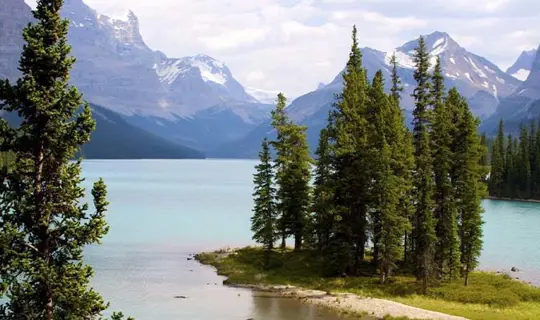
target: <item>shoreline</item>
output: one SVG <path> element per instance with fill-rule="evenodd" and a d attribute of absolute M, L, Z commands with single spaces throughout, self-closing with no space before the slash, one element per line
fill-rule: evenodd
<path fill-rule="evenodd" d="M 488 196 L 490 197 L 486 197 L 485 200 L 502 201 L 512 201 L 516 202 L 533 203 L 540 203 L 540 200 L 530 199 L 509 198 L 500 197 Z"/>
<path fill-rule="evenodd" d="M 343 314 L 350 314 L 361 317 L 373 317 L 379 319 L 392 319 L 396 318 L 400 319 L 431 320 L 467 320 L 467 318 L 452 315 L 411 306 L 390 300 L 377 298 L 366 297 L 351 293 L 345 293 L 329 292 L 304 288 L 290 285 L 269 285 L 260 283 L 250 284 L 238 284 L 230 282 L 228 276 L 223 282 L 223 285 L 233 288 L 247 289 L 256 292 L 261 292 L 279 297 L 296 299 L 303 303 L 311 304 L 331 310 Z M 235 249 L 228 249 L 219 253 L 220 258 L 225 258 L 234 253 Z M 203 265 L 214 267 L 216 273 L 223 276 L 215 266 L 203 262 L 198 258 L 196 254 L 194 259 Z"/>

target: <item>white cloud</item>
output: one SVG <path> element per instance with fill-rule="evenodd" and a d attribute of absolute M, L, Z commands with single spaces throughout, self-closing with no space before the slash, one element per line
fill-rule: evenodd
<path fill-rule="evenodd" d="M 116 16 L 132 9 L 140 18 L 142 35 L 149 46 L 174 57 L 205 53 L 225 62 L 239 81 L 246 86 L 264 89 L 279 89 L 296 97 L 315 88 L 319 82 L 329 83 L 344 66 L 350 47 L 350 34 L 352 25 L 356 24 L 359 30 L 360 44 L 384 51 L 389 51 L 418 36 L 438 30 L 447 32 L 468 50 L 488 58 L 502 67 L 515 60 L 523 48 L 537 47 L 540 42 L 540 2 L 536 0 L 367 0 L 299 0 L 293 1 L 271 0 L 84 0 L 93 8 L 102 13 Z"/>
<path fill-rule="evenodd" d="M 233 30 L 226 32 L 213 36 L 208 36 L 200 37 L 199 39 L 204 45 L 210 49 L 220 50 L 221 49 L 229 49 L 239 47 L 246 44 L 251 44 L 263 40 L 266 33 L 266 31 L 262 29 L 252 28 L 253 29 Z"/>

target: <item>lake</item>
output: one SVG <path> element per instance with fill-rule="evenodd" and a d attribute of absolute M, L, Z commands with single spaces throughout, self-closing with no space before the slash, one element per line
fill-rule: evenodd
<path fill-rule="evenodd" d="M 322 319 L 327 320 L 350 319 L 293 300 L 263 297 L 246 290 L 235 289 L 222 286 L 223 277 L 216 276 L 213 269 L 188 260 L 188 254 L 200 251 L 251 244 L 250 220 L 252 205 L 252 176 L 256 162 L 251 160 L 187 160 L 183 161 L 159 160 L 129 161 L 84 161 L 83 172 L 88 187 L 101 176 L 108 186 L 110 204 L 108 218 L 111 229 L 101 246 L 87 248 L 86 259 L 95 269 L 93 284 L 112 305 L 112 310 L 119 310 L 140 320 L 155 320 L 192 319 L 209 320 L 258 319 L 271 320 Z M 493 270 L 508 270 L 514 266 L 524 270 L 513 275 L 540 284 L 540 204 L 498 201 L 485 201 L 484 251 L 481 258 L 481 268 Z M 187 296 L 187 299 L 173 299 L 177 295 Z"/>

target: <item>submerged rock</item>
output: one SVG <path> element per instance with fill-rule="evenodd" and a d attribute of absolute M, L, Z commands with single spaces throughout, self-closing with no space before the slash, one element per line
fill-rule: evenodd
<path fill-rule="evenodd" d="M 512 267 L 511 270 L 513 272 L 518 272 L 521 270 L 515 267 Z"/>
<path fill-rule="evenodd" d="M 187 299 L 187 297 L 185 296 L 176 296 L 173 298 L 178 299 Z"/>

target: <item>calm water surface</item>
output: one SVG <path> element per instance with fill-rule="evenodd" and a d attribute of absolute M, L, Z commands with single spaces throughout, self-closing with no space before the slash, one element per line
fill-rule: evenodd
<path fill-rule="evenodd" d="M 111 229 L 102 246 L 87 248 L 86 259 L 95 269 L 94 286 L 111 302 L 113 310 L 120 310 L 141 320 L 210 319 L 241 320 L 252 318 L 256 320 L 351 319 L 334 315 L 327 311 L 292 300 L 256 296 L 249 291 L 221 286 L 223 278 L 216 276 L 213 269 L 186 259 L 190 253 L 224 247 L 251 244 L 250 221 L 252 202 L 252 176 L 256 162 L 248 160 L 230 160 L 164 161 L 87 161 L 82 166 L 88 184 L 102 176 L 108 184 L 110 205 L 108 219 Z M 540 204 L 485 201 L 484 251 L 480 261 L 483 269 L 509 270 L 513 265 L 524 270 L 516 275 L 540 284 Z M 178 295 L 187 296 L 189 299 L 173 299 Z"/>

